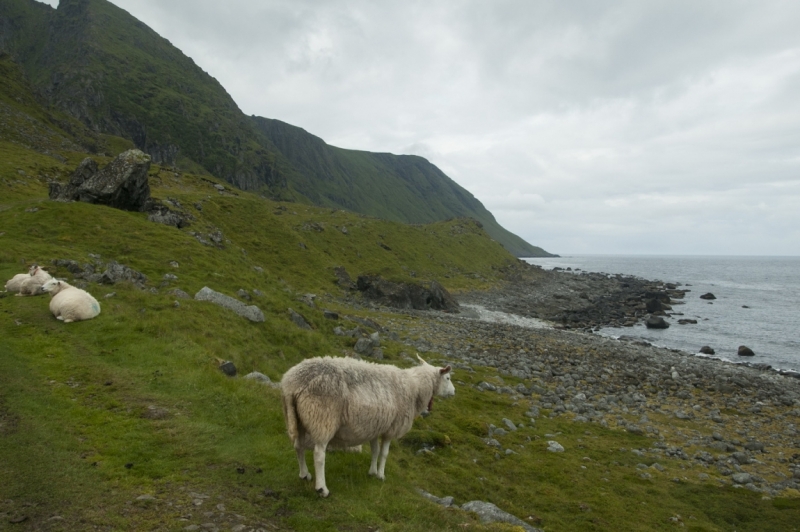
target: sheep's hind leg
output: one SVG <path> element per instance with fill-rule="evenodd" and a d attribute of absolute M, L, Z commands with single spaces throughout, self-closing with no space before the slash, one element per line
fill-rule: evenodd
<path fill-rule="evenodd" d="M 304 480 L 312 480 L 312 477 L 308 470 L 305 455 L 305 449 L 295 449 L 299 466 L 299 477 Z"/>
<path fill-rule="evenodd" d="M 316 444 L 314 448 L 314 463 L 316 478 L 316 482 L 315 487 L 318 494 L 323 497 L 328 497 L 329 491 L 326 485 L 325 476 L 325 459 L 327 443 L 323 444 Z"/>
<path fill-rule="evenodd" d="M 371 455 L 371 463 L 368 475 L 377 476 L 378 472 L 377 466 L 379 454 L 380 449 L 378 441 L 378 437 L 377 437 L 370 441 Z"/>
<path fill-rule="evenodd" d="M 386 475 L 384 473 L 385 469 L 385 465 L 389 450 L 389 447 L 392 439 L 384 436 L 382 439 L 377 476 L 379 479 L 384 480 Z"/>

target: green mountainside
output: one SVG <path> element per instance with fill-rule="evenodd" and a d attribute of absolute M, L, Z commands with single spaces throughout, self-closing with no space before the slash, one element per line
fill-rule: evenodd
<path fill-rule="evenodd" d="M 133 16 L 104 0 L 61 0 L 58 10 L 32 0 L 0 0 L 0 49 L 8 52 L 24 69 L 39 99 L 80 121 L 90 131 L 127 139 L 151 156 L 156 163 L 198 173 L 209 173 L 244 190 L 257 192 L 272 199 L 301 202 L 334 207 L 406 223 L 421 223 L 467 216 L 480 221 L 491 236 L 516 256 L 546 256 L 550 254 L 502 228 L 478 200 L 423 158 L 343 150 L 326 145 L 321 139 L 279 121 L 245 116 L 222 86 L 180 51 Z M 112 146 L 84 144 L 88 150 L 113 155 Z"/>

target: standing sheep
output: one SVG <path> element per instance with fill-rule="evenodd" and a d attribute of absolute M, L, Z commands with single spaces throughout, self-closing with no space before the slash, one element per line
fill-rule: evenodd
<path fill-rule="evenodd" d="M 31 268 L 29 277 L 23 280 L 20 286 L 20 291 L 15 295 L 20 296 L 24 296 L 28 295 L 33 296 L 43 294 L 42 287 L 45 283 L 52 279 L 52 276 L 39 266 L 35 265 Z"/>
<path fill-rule="evenodd" d="M 54 316 L 65 323 L 91 319 L 97 316 L 100 312 L 100 306 L 96 299 L 87 292 L 83 290 L 73 286 L 62 280 L 52 279 L 43 285 L 42 290 L 50 293 L 52 297 L 49 307 Z"/>
<path fill-rule="evenodd" d="M 347 358 L 324 357 L 307 359 L 288 370 L 281 381 L 282 401 L 287 430 L 296 452 L 302 479 L 311 480 L 305 458 L 305 450 L 313 448 L 316 479 L 315 489 L 323 497 L 330 495 L 325 480 L 325 455 L 327 446 L 348 447 L 370 442 L 372 457 L 369 473 L 383 480 L 385 465 L 391 440 L 403 436 L 411 427 L 415 417 L 426 410 L 431 411 L 434 396 L 452 397 L 455 393 L 450 374 L 451 367 L 434 367 L 419 358 L 421 365 L 405 369 Z"/>
<path fill-rule="evenodd" d="M 5 290 L 8 292 L 19 293 L 23 282 L 31 277 L 34 273 L 38 265 L 34 264 L 29 269 L 28 273 L 17 274 L 5 284 Z"/>

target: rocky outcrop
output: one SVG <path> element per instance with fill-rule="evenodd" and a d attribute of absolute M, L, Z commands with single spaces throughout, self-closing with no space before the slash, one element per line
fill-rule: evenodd
<path fill-rule="evenodd" d="M 416 284 L 395 282 L 388 281 L 378 276 L 360 276 L 357 281 L 357 289 L 363 294 L 364 298 L 385 306 L 402 309 L 429 310 L 440 310 L 450 312 L 458 312 L 459 306 L 456 301 L 443 286 L 436 281 L 432 281 L 425 286 Z"/>
<path fill-rule="evenodd" d="M 78 201 L 105 205 L 123 210 L 141 212 L 146 210 L 150 196 L 148 173 L 150 166 L 150 157 L 139 150 L 133 149 L 122 153 L 100 171 L 94 159 L 88 158 L 84 159 L 75 171 L 66 185 L 55 182 L 50 183 L 49 195 L 51 200 L 60 201 Z"/>
<path fill-rule="evenodd" d="M 72 274 L 74 279 L 82 279 L 89 282 L 112 285 L 124 281 L 128 282 L 140 288 L 144 288 L 148 279 L 146 275 L 125 265 L 112 261 L 105 263 L 95 255 L 93 258 L 93 263 L 86 263 L 82 264 L 74 260 L 64 259 L 56 259 L 51 262 L 59 269 L 65 269 Z"/>
<path fill-rule="evenodd" d="M 709 292 L 700 296 L 699 295 L 700 299 L 709 300 L 715 300 L 716 298 L 716 296 L 712 293 Z"/>

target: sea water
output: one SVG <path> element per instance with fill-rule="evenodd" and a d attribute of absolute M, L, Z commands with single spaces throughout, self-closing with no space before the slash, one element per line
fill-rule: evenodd
<path fill-rule="evenodd" d="M 715 350 L 714 357 L 732 361 L 770 364 L 775 369 L 800 371 L 800 257 L 650 256 L 571 255 L 554 258 L 530 258 L 524 260 L 547 269 L 571 268 L 574 273 L 589 272 L 632 275 L 646 279 L 673 282 L 688 290 L 682 304 L 673 305 L 673 312 L 683 314 L 668 318 L 669 329 L 647 329 L 642 323 L 633 327 L 600 329 L 599 334 L 616 337 L 624 335 L 643 339 L 655 345 L 697 353 L 702 346 L 709 346 Z M 756 357 L 739 357 L 737 353 L 739 345 L 745 345 L 755 351 Z M 718 299 L 707 301 L 698 297 L 709 291 Z M 697 324 L 679 325 L 678 319 L 697 319 Z"/>

